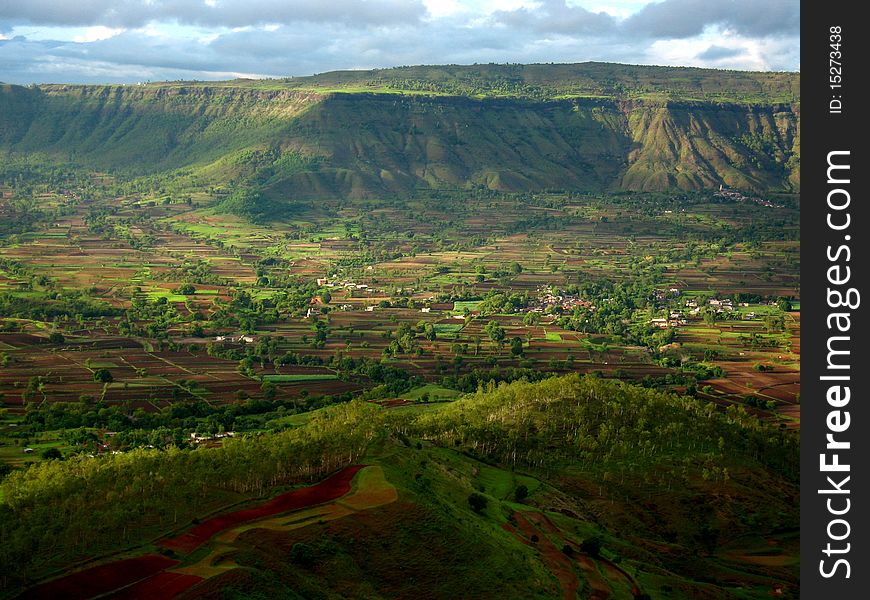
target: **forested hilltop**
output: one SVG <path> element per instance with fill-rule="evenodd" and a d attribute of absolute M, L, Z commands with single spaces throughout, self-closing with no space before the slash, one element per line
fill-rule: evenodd
<path fill-rule="evenodd" d="M 483 187 L 502 192 L 656 190 L 717 188 L 720 184 L 753 192 L 799 190 L 800 130 L 799 74 L 757 73 L 585 63 L 577 65 L 497 65 L 413 67 L 373 71 L 344 71 L 287 80 L 165 83 L 128 86 L 47 85 L 30 88 L 7 86 L 0 90 L 0 148 L 17 156 L 35 153 L 54 162 L 142 175 L 168 170 L 212 184 L 242 182 L 280 203 L 292 198 L 409 197 L 421 190 Z"/>

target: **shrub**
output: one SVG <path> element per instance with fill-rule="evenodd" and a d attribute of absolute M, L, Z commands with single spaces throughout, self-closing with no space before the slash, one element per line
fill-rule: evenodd
<path fill-rule="evenodd" d="M 302 542 L 297 542 L 291 547 L 290 556 L 291 561 L 303 567 L 312 567 L 315 563 L 314 549 L 310 545 Z"/>
<path fill-rule="evenodd" d="M 93 376 L 93 380 L 97 382 L 110 383 L 114 380 L 112 374 L 106 368 L 101 368 L 94 371 Z"/>
<path fill-rule="evenodd" d="M 43 450 L 40 454 L 41 458 L 45 460 L 59 460 L 63 458 L 63 456 L 59 449 L 55 447 L 51 447 Z"/>
<path fill-rule="evenodd" d="M 488 503 L 488 499 L 483 495 L 479 493 L 475 492 L 470 494 L 468 498 L 468 502 L 473 511 L 479 514 L 480 513 L 487 508 Z"/>
<path fill-rule="evenodd" d="M 593 536 L 586 539 L 581 543 L 581 550 L 585 553 L 593 557 L 598 557 L 600 554 L 602 543 L 601 538 L 597 536 Z"/>

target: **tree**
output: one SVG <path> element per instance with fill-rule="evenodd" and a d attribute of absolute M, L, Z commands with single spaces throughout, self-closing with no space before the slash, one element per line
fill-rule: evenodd
<path fill-rule="evenodd" d="M 535 326 L 539 324 L 541 319 L 541 314 L 536 312 L 527 312 L 523 318 L 523 323 L 527 326 Z"/>
<path fill-rule="evenodd" d="M 581 550 L 585 553 L 593 557 L 599 557 L 602 545 L 602 541 L 600 537 L 596 536 L 591 537 L 586 539 L 581 543 Z"/>
<path fill-rule="evenodd" d="M 523 269 L 522 265 L 517 262 L 515 262 L 510 265 L 510 272 L 516 275 L 522 273 Z"/>
<path fill-rule="evenodd" d="M 702 312 L 703 319 L 705 324 L 710 325 L 715 325 L 717 318 L 717 314 L 716 310 L 710 307 L 706 307 Z"/>
<path fill-rule="evenodd" d="M 522 339 L 518 337 L 514 337 L 511 341 L 511 354 L 514 356 L 522 356 L 524 353 L 523 343 Z"/>
<path fill-rule="evenodd" d="M 94 381 L 104 383 L 110 383 L 114 380 L 112 374 L 106 368 L 101 368 L 94 371 L 93 378 Z"/>
<path fill-rule="evenodd" d="M 528 497 L 529 493 L 527 486 L 520 484 L 515 490 L 514 495 L 516 502 L 521 502 Z"/>
<path fill-rule="evenodd" d="M 468 502 L 473 511 L 479 514 L 480 513 L 487 508 L 488 503 L 488 499 L 483 495 L 474 491 L 468 498 Z"/>
<path fill-rule="evenodd" d="M 504 341 L 506 337 L 506 333 L 504 329 L 495 321 L 489 321 L 485 327 L 485 331 L 491 340 L 501 345 Z"/>
<path fill-rule="evenodd" d="M 269 381 L 264 381 L 261 386 L 262 391 L 265 399 L 270 400 L 274 400 L 277 394 L 277 386 L 273 382 Z"/>
<path fill-rule="evenodd" d="M 52 332 L 49 336 L 49 342 L 52 344 L 61 344 L 65 343 L 65 337 L 59 332 Z"/>
<path fill-rule="evenodd" d="M 63 456 L 59 449 L 55 447 L 50 447 L 42 451 L 40 455 L 42 459 L 47 460 L 59 460 L 63 458 Z"/>
<path fill-rule="evenodd" d="M 320 297 L 321 301 L 325 304 L 329 304 L 332 300 L 332 296 L 330 292 L 328 291 L 323 291 L 320 295 Z"/>
<path fill-rule="evenodd" d="M 185 283 L 180 285 L 177 292 L 182 295 L 193 295 L 197 292 L 195 286 L 190 283 Z"/>

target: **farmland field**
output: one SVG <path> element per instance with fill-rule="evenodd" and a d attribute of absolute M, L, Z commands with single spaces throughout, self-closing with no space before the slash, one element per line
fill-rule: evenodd
<path fill-rule="evenodd" d="M 439 204 L 373 201 L 301 206 L 295 222 L 243 226 L 204 207 L 208 199 L 178 204 L 171 196 L 196 193 L 182 189 L 162 198 L 154 193 L 118 194 L 119 182 L 83 179 L 92 199 L 73 201 L 68 190 L 41 183 L 39 201 L 63 208 L 62 215 L 0 247 L 0 282 L 8 310 L 0 334 L 3 362 L 0 385 L 4 405 L 0 457 L 16 466 L 39 457 L 36 431 L 61 430 L 73 425 L 120 433 L 108 446 L 141 442 L 157 424 L 185 429 L 261 429 L 285 414 L 315 408 L 364 392 L 370 399 L 420 398 L 408 391 L 434 384 L 462 392 L 473 391 L 483 378 L 509 379 L 527 373 L 592 373 L 690 393 L 720 405 L 742 405 L 763 419 L 799 426 L 799 311 L 797 199 L 779 197 L 779 207 L 725 204 L 706 194 L 561 195 L 439 194 Z M 165 410 L 181 401 L 195 407 L 181 419 L 166 421 Z M 483 215 L 496 209 L 501 221 L 483 225 Z M 664 330 L 652 324 L 654 318 L 671 318 Z M 231 407 L 255 414 L 227 417 Z M 446 209 L 452 220 L 438 220 Z"/>

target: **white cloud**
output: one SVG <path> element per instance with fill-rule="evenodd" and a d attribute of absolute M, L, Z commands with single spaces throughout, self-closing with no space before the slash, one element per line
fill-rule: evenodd
<path fill-rule="evenodd" d="M 658 59 L 662 64 L 764 71 L 787 70 L 799 68 L 799 39 L 788 37 L 766 38 L 753 38 L 740 35 L 732 30 L 723 29 L 717 26 L 710 26 L 699 36 L 683 39 L 669 39 L 657 40 L 650 45 L 646 52 L 646 62 L 653 62 Z"/>
<path fill-rule="evenodd" d="M 580 62 L 588 60 L 763 70 L 795 69 L 799 67 L 799 3 L 795 0 L 729 0 L 729 11 L 704 0 L 502 0 L 301 0 L 219 0 L 210 8 L 204 0 L 127 0 L 123 3 L 106 0 L 76 0 L 79 11 L 65 11 L 67 0 L 0 0 L 0 80 L 23 83 L 58 81 L 130 81 L 185 78 L 212 79 L 239 74 L 273 76 L 302 75 L 338 69 L 387 67 L 406 64 L 497 62 Z M 63 5 L 56 15 L 48 9 Z M 118 11 L 107 17 L 110 6 Z"/>
<path fill-rule="evenodd" d="M 108 39 L 117 36 L 126 30 L 122 28 L 111 28 L 99 25 L 85 28 L 81 34 L 75 35 L 72 37 L 72 41 L 79 43 L 88 43 Z"/>
<path fill-rule="evenodd" d="M 461 13 L 466 10 L 462 3 L 457 0 L 422 0 L 429 16 L 436 19 Z"/>

